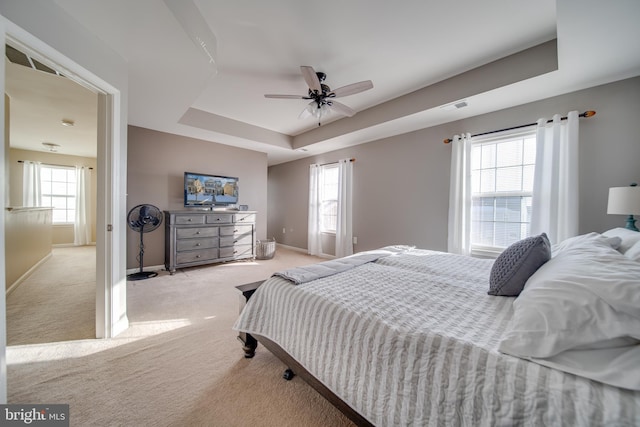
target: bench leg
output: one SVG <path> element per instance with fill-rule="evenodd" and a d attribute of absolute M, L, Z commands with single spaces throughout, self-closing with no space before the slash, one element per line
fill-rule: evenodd
<path fill-rule="evenodd" d="M 245 354 L 245 358 L 250 358 L 254 357 L 258 342 L 254 337 L 247 333 L 240 333 L 238 338 L 243 344 L 242 348 Z"/>

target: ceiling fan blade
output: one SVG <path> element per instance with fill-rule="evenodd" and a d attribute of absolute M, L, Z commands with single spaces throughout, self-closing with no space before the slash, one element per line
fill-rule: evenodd
<path fill-rule="evenodd" d="M 345 116 L 350 117 L 356 114 L 355 110 L 354 110 L 347 106 L 341 103 L 332 100 L 329 104 L 330 105 L 332 110 L 340 114 Z"/>
<path fill-rule="evenodd" d="M 332 91 L 333 97 L 342 97 L 362 92 L 373 88 L 373 83 L 369 80 L 364 81 L 343 86 Z"/>
<path fill-rule="evenodd" d="M 321 84 L 315 71 L 312 66 L 301 66 L 301 71 L 306 82 L 309 87 L 312 91 L 316 91 L 321 94 L 322 92 Z"/>
<path fill-rule="evenodd" d="M 267 98 L 287 99 L 308 99 L 308 98 L 303 96 L 297 95 L 287 95 L 269 94 L 265 94 L 264 97 Z"/>

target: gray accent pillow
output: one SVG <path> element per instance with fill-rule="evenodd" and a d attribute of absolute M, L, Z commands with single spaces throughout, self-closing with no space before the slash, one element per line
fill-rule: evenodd
<path fill-rule="evenodd" d="M 551 246 L 546 233 L 540 235 L 526 238 L 513 244 L 503 251 L 493 264 L 490 275 L 490 286 L 489 295 L 502 296 L 518 296 L 523 289 L 528 279 L 532 275 L 545 263 L 551 258 Z"/>

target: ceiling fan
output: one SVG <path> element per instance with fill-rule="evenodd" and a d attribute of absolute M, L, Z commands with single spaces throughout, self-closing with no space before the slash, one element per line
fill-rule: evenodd
<path fill-rule="evenodd" d="M 326 74 L 322 72 L 317 72 L 310 66 L 301 66 L 301 72 L 306 82 L 309 87 L 308 94 L 303 96 L 295 95 L 264 94 L 265 98 L 294 99 L 305 99 L 311 101 L 301 113 L 299 118 L 316 117 L 320 127 L 322 118 L 332 111 L 350 117 L 356 113 L 353 109 L 341 103 L 334 100 L 336 98 L 356 94 L 373 88 L 373 83 L 369 80 L 350 84 L 333 90 L 327 85 L 322 83 L 326 78 Z"/>

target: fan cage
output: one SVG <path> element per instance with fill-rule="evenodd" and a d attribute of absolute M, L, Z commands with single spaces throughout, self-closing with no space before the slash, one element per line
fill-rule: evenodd
<path fill-rule="evenodd" d="M 144 260 L 143 262 L 145 248 L 143 235 L 149 232 L 156 230 L 163 222 L 164 216 L 161 210 L 156 206 L 149 204 L 140 204 L 131 209 L 127 215 L 127 221 L 129 228 L 139 234 L 139 252 L 136 258 L 139 263 L 139 271 L 131 274 L 127 275 L 127 280 L 137 281 L 155 277 L 159 274 L 154 271 L 144 271 Z M 134 219 L 134 217 L 142 218 L 141 213 L 145 215 L 142 221 Z M 146 221 L 150 218 L 156 220 L 153 224 Z"/>

